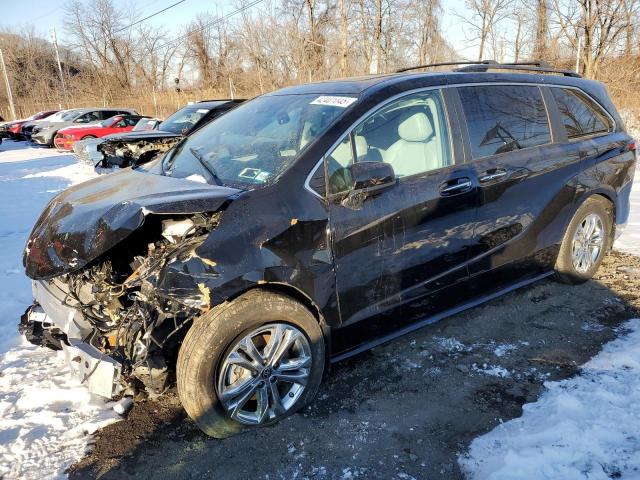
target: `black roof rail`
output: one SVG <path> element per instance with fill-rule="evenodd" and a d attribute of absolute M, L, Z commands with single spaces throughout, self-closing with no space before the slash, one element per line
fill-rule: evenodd
<path fill-rule="evenodd" d="M 491 69 L 504 70 L 513 70 L 534 72 L 543 73 L 554 73 L 569 77 L 582 78 L 581 75 L 571 70 L 555 69 L 545 62 L 523 62 L 519 63 L 503 63 L 490 65 L 482 64 L 468 65 L 455 69 L 456 72 L 486 72 Z"/>
<path fill-rule="evenodd" d="M 450 66 L 461 65 L 480 65 L 497 64 L 497 62 L 493 60 L 482 60 L 480 61 L 456 61 L 427 64 L 408 67 L 397 69 L 394 73 L 401 73 L 413 70 L 432 67 Z"/>
<path fill-rule="evenodd" d="M 451 62 L 446 62 L 408 67 L 396 70 L 396 74 L 414 70 L 431 67 L 450 66 L 460 66 L 453 71 L 460 72 L 486 72 L 489 70 L 512 70 L 527 71 L 543 73 L 555 73 L 570 77 L 581 78 L 581 75 L 570 70 L 554 69 L 547 62 L 541 61 L 514 62 L 508 63 L 500 63 L 493 60 Z"/>

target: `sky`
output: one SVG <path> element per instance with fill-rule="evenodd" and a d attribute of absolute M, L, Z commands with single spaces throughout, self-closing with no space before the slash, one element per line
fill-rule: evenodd
<path fill-rule="evenodd" d="M 0 27 L 19 28 L 28 24 L 35 25 L 36 31 L 44 37 L 50 37 L 52 29 L 56 29 L 59 41 L 64 44 L 64 17 L 63 8 L 67 0 L 31 0 L 27 2 L 4 0 L 0 0 Z M 157 27 L 166 26 L 172 34 L 177 35 L 180 27 L 195 18 L 198 13 L 206 11 L 226 13 L 236 10 L 238 2 L 231 0 L 186 0 L 185 2 L 162 13 L 144 22 Z M 453 11 L 462 12 L 464 8 L 464 0 L 443 0 L 443 5 L 445 12 L 442 19 L 443 31 L 447 39 L 461 55 L 475 59 L 477 49 L 473 46 L 469 46 L 460 25 L 460 21 L 452 15 Z M 176 3 L 177 0 L 114 0 L 116 4 L 124 6 L 135 5 L 140 13 L 140 17 L 144 17 Z M 256 5 L 254 9 L 259 10 L 261 5 Z"/>

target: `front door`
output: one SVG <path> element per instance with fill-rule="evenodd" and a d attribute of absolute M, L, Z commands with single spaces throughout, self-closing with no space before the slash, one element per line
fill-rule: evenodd
<path fill-rule="evenodd" d="M 429 294 L 467 279 L 466 259 L 472 235 L 475 195 L 469 165 L 457 164 L 451 145 L 450 127 L 442 95 L 438 89 L 408 95 L 386 105 L 359 124 L 327 157 L 329 211 L 339 304 L 343 325 L 354 325 L 358 322 L 411 303 L 426 301 L 425 312 L 439 309 Z M 363 198 L 350 192 L 349 165 L 354 162 L 377 161 L 391 164 L 398 182 L 377 195 Z"/>

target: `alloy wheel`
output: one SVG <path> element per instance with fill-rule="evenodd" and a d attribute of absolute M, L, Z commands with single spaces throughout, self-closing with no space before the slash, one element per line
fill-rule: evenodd
<path fill-rule="evenodd" d="M 221 364 L 218 376 L 217 389 L 218 396 L 223 406 L 232 419 L 247 425 L 255 425 L 274 420 L 283 415 L 293 407 L 304 391 L 311 371 L 312 357 L 310 345 L 306 336 L 294 326 L 283 323 L 273 323 L 259 327 L 242 338 L 230 349 Z"/>
<path fill-rule="evenodd" d="M 572 244 L 572 260 L 574 268 L 581 273 L 586 273 L 596 264 L 603 248 L 604 236 L 604 231 L 603 222 L 601 218 L 598 214 L 590 213 L 579 224 L 574 234 Z"/>

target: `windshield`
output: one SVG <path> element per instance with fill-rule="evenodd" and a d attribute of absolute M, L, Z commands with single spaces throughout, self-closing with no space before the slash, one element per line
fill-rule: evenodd
<path fill-rule="evenodd" d="M 179 134 L 185 134 L 205 115 L 210 111 L 210 108 L 192 106 L 181 109 L 170 116 L 159 125 L 159 130 Z"/>
<path fill-rule="evenodd" d="M 114 122 L 121 119 L 123 117 L 119 116 L 114 116 L 100 122 L 99 123 L 100 126 L 104 128 L 110 127 Z"/>
<path fill-rule="evenodd" d="M 45 121 L 55 122 L 56 121 L 60 121 L 67 112 L 65 111 L 61 111 L 59 112 L 58 112 L 45 119 Z"/>
<path fill-rule="evenodd" d="M 203 179 L 209 183 L 213 183 L 251 188 L 272 182 L 293 163 L 305 147 L 321 135 L 357 98 L 349 97 L 321 96 L 316 95 L 288 95 L 259 97 L 234 109 L 202 128 L 179 144 L 165 158 L 165 170 L 167 175 L 183 178 Z"/>
<path fill-rule="evenodd" d="M 71 121 L 77 117 L 82 112 L 73 111 L 69 111 L 71 112 L 66 112 L 62 114 L 61 119 L 61 121 Z"/>
<path fill-rule="evenodd" d="M 136 124 L 132 130 L 133 132 L 142 131 L 147 131 L 152 130 L 156 127 L 159 122 L 157 119 L 141 118 Z"/>

